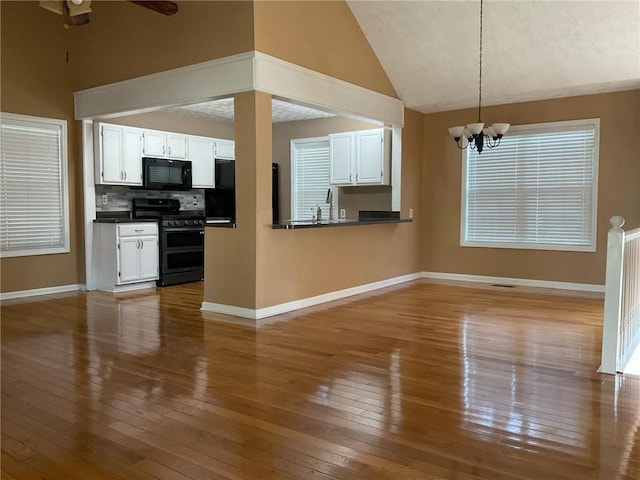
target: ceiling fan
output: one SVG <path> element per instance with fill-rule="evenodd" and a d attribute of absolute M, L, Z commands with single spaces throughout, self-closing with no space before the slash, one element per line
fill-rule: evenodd
<path fill-rule="evenodd" d="M 40 0 L 40 6 L 64 17 L 66 25 L 83 25 L 90 22 L 89 14 L 91 11 L 91 0 Z M 176 2 L 165 0 L 128 0 L 132 3 L 164 15 L 171 16 L 178 12 L 178 6 Z"/>

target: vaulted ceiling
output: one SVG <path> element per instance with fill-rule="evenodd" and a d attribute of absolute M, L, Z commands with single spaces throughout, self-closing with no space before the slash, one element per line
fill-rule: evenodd
<path fill-rule="evenodd" d="M 640 88 L 640 0 L 483 0 L 483 61 L 482 106 Z M 397 92 L 407 107 L 426 113 L 478 106 L 480 1 L 451 0 L 445 1 L 347 0 L 348 4 Z M 228 99 L 177 109 L 181 112 L 233 121 L 232 103 Z M 321 117 L 324 113 L 274 100 L 274 122 Z"/>
<path fill-rule="evenodd" d="M 589 1 L 561 0 L 485 0 L 483 8 L 483 76 L 482 91 L 483 105 L 500 104 L 628 89 L 640 88 L 640 1 L 593 0 Z M 479 38 L 480 1 L 382 1 L 348 0 L 349 6 L 400 97 L 409 108 L 424 112 L 442 111 L 476 106 L 478 102 Z"/>

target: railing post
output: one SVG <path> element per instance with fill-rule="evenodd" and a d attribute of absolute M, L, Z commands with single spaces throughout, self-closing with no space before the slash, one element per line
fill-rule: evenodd
<path fill-rule="evenodd" d="M 614 216 L 609 219 L 612 227 L 608 232 L 607 245 L 604 314 L 602 345 L 601 366 L 600 373 L 617 374 L 617 366 L 619 346 L 619 326 L 621 311 L 624 244 L 624 232 L 621 228 L 626 221 L 620 216 Z"/>

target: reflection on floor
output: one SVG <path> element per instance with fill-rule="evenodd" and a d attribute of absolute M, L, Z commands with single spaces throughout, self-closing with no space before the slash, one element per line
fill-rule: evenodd
<path fill-rule="evenodd" d="M 2 303 L 2 379 L 2 479 L 94 479 L 375 480 L 583 480 L 638 480 L 640 476 L 640 378 L 630 375 L 602 375 L 596 372 L 600 359 L 603 299 L 567 297 L 493 288 L 475 289 L 417 281 L 272 318 L 258 327 L 231 323 L 228 317 L 198 311 L 204 295 L 201 283 L 115 295 L 99 292 L 64 294 Z"/>
<path fill-rule="evenodd" d="M 629 362 L 624 370 L 624 374 L 640 375 L 640 344 L 636 349 Z"/>

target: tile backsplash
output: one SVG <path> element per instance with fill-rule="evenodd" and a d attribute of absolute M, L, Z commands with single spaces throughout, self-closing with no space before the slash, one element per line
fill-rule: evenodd
<path fill-rule="evenodd" d="M 193 189 L 189 191 L 165 191 L 134 189 L 126 186 L 108 185 L 95 185 L 96 197 L 96 212 L 121 211 L 132 211 L 132 198 L 179 198 L 181 210 L 187 210 L 204 209 L 205 204 L 204 195 L 204 189 Z M 105 195 L 106 197 L 106 202 L 103 201 Z"/>

